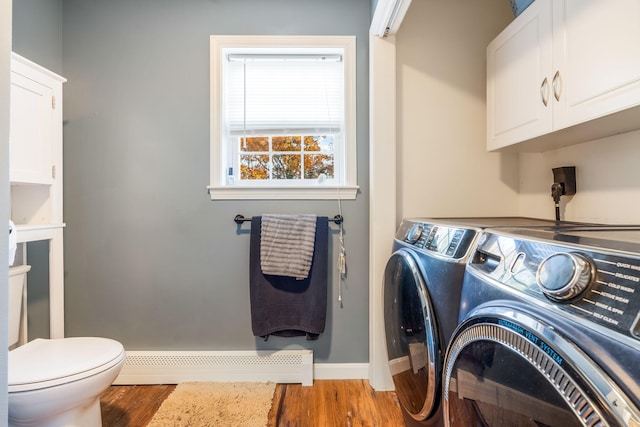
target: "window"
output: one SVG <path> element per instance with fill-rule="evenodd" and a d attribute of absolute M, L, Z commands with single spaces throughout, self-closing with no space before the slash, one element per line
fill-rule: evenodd
<path fill-rule="evenodd" d="M 357 190 L 356 178 L 355 95 L 355 36 L 211 36 L 211 182 L 209 189 L 212 199 L 304 199 L 355 198 Z"/>

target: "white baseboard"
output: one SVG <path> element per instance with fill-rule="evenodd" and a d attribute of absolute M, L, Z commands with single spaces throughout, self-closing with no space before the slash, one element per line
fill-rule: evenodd
<path fill-rule="evenodd" d="M 115 385 L 136 384 L 175 384 L 192 381 L 300 383 L 305 386 L 311 386 L 314 379 L 368 379 L 368 363 L 333 364 L 329 363 L 313 363 L 313 352 L 309 350 L 283 350 L 281 351 L 127 351 L 125 362 L 119 375 L 114 382 Z"/>
<path fill-rule="evenodd" d="M 369 363 L 346 363 L 342 364 L 326 363 L 315 363 L 313 367 L 314 375 L 314 379 L 325 379 L 329 380 L 346 379 L 368 379 L 369 371 Z"/>

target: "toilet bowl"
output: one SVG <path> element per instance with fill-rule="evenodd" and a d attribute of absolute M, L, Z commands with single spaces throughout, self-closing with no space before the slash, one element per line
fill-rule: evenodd
<path fill-rule="evenodd" d="M 119 373 L 125 359 L 125 350 L 119 342 L 105 338 L 87 337 L 85 338 L 37 339 L 9 351 L 8 356 L 8 427 L 27 426 L 52 427 L 102 427 L 99 395 L 110 386 Z M 9 349 L 19 344 L 19 338 L 25 277 L 31 266 L 23 265 L 9 269 Z"/>
<path fill-rule="evenodd" d="M 91 337 L 56 339 L 36 339 L 9 352 L 8 369 L 8 427 L 27 426 L 54 427 L 102 427 L 99 395 L 111 385 L 119 373 L 125 359 L 125 352 L 121 343 L 110 339 Z"/>

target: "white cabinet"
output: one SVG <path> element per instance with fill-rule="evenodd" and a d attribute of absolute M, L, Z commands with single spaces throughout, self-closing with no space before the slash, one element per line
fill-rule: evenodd
<path fill-rule="evenodd" d="M 49 263 L 50 337 L 57 338 L 64 336 L 64 292 L 62 190 L 62 86 L 66 79 L 14 53 L 11 58 L 10 125 L 10 159 L 9 169 L 10 181 L 10 217 L 16 225 L 18 242 L 22 247 L 22 262 L 26 262 L 26 242 L 49 240 Z"/>
<path fill-rule="evenodd" d="M 536 151 L 577 143 L 640 128 L 640 0 L 536 0 L 489 45 L 487 52 L 487 149 L 494 150 L 511 146 L 517 150 Z"/>
<path fill-rule="evenodd" d="M 14 53 L 11 58 L 10 125 L 10 148 L 11 218 L 19 226 L 46 226 L 62 224 L 62 86 L 66 79 Z"/>
<path fill-rule="evenodd" d="M 55 108 L 61 106 L 62 86 L 64 79 L 13 53 L 11 63 L 10 122 L 10 182 L 34 183 L 39 184 L 51 184 L 55 173 L 54 168 L 54 150 L 58 149 L 57 137 L 60 133 L 59 127 L 62 123 L 61 108 Z"/>

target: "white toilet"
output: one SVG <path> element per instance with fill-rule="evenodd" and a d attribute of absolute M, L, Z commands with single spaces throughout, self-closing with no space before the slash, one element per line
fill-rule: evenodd
<path fill-rule="evenodd" d="M 125 359 L 124 347 L 118 342 L 107 338 L 83 337 L 79 338 L 47 339 L 36 339 L 21 346 L 9 351 L 8 364 L 8 427 L 27 426 L 52 427 L 102 427 L 99 395 L 110 386 L 119 373 Z M 18 342 L 19 336 L 23 289 L 26 273 L 30 270 L 30 266 L 10 267 L 9 280 L 9 349 Z"/>

